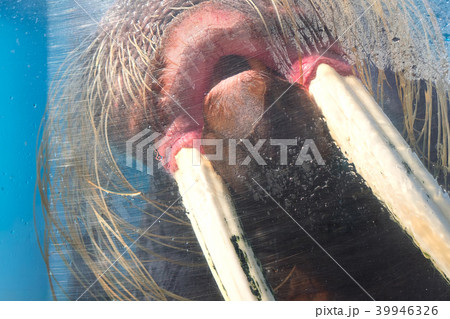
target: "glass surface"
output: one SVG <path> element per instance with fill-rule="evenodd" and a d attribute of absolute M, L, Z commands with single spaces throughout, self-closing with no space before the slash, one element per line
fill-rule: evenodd
<path fill-rule="evenodd" d="M 36 180 L 36 152 L 39 126 L 45 110 L 50 83 L 69 52 L 77 48 L 84 39 L 96 32 L 98 22 L 113 1 L 75 1 L 11 0 L 0 2 L 0 148 L 1 152 L 0 161 L 0 300 L 52 300 L 52 295 L 49 286 L 46 267 L 37 243 L 35 225 L 42 239 L 44 231 L 40 200 L 36 200 L 37 224 L 34 224 L 33 211 L 33 197 Z M 444 37 L 448 58 L 450 50 L 450 3 L 446 0 L 432 0 L 431 4 Z M 54 257 L 50 257 L 59 272 L 56 276 L 61 280 L 62 287 L 70 289 L 69 272 L 64 272 L 61 261 Z M 132 181 L 139 181 L 140 189 L 148 189 L 147 175 L 131 170 L 126 172 Z M 126 216 L 126 209 L 121 209 L 125 216 L 136 229 L 144 226 L 132 216 Z M 210 285 L 211 294 L 217 293 L 214 287 L 215 283 L 205 279 Z M 70 297 L 81 294 L 84 289 L 77 287 Z M 141 208 L 140 203 L 131 199 L 130 206 Z M 195 263 L 201 260 L 194 258 L 190 262 Z M 65 299 L 59 290 L 61 299 Z M 248 225 L 254 222 L 247 220 Z M 125 157 L 118 160 L 124 162 Z"/>

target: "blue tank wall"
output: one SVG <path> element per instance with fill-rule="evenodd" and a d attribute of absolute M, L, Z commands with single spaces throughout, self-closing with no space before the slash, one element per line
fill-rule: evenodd
<path fill-rule="evenodd" d="M 35 161 L 37 132 L 46 105 L 47 78 L 46 0 L 0 1 L 0 162 L 0 300 L 39 300 L 48 299 L 48 282 L 44 263 L 37 244 L 33 220 L 33 193 L 35 184 L 36 168 Z"/>

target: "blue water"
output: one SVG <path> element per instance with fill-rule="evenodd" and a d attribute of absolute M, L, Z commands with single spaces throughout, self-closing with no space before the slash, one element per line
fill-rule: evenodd
<path fill-rule="evenodd" d="M 36 174 L 35 155 L 37 132 L 45 108 L 47 85 L 46 3 L 42 0 L 2 1 L 0 3 L 0 146 L 1 153 L 0 160 L 0 300 L 39 300 L 48 299 L 48 282 L 44 263 L 38 248 L 33 223 L 33 194 Z"/>
<path fill-rule="evenodd" d="M 45 108 L 48 83 L 47 78 L 47 16 L 45 0 L 0 0 L 0 148 L 1 152 L 0 161 L 0 300 L 45 300 L 50 298 L 48 283 L 45 266 L 37 245 L 33 221 L 33 194 L 35 182 L 35 160 L 37 132 Z M 438 8 L 437 17 L 446 39 L 448 49 L 450 50 L 450 0 L 432 0 L 434 8 Z M 42 230 L 42 224 L 37 226 Z"/>

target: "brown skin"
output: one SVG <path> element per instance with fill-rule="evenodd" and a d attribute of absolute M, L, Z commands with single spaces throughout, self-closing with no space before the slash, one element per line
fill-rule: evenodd
<path fill-rule="evenodd" d="M 248 155 L 248 150 L 239 142 L 237 146 L 236 155 L 238 165 L 231 165 L 227 162 L 229 157 L 229 139 L 248 139 L 254 143 L 260 139 L 292 137 L 278 126 L 284 124 L 285 120 L 270 123 L 274 113 L 284 114 L 286 118 L 290 118 L 290 125 L 297 128 L 295 134 L 302 138 L 315 136 L 318 141 L 325 141 L 318 136 L 325 136 L 329 139 L 324 123 L 318 120 L 321 115 L 306 91 L 298 85 L 291 86 L 291 84 L 265 71 L 257 70 L 250 70 L 224 80 L 212 89 L 205 100 L 204 113 L 205 124 L 202 135 L 206 139 L 220 139 L 224 141 L 224 161 L 211 161 L 215 170 L 236 193 L 245 193 L 245 186 L 242 182 L 255 178 L 259 179 L 263 173 L 258 165 L 253 161 L 247 166 L 239 165 Z M 272 282 L 282 282 L 274 289 L 278 299 L 293 300 L 325 300 L 330 298 L 325 286 L 315 279 L 294 266 L 287 276 L 288 267 L 279 268 L 268 276 Z M 259 152 L 270 166 L 276 166 L 279 156 L 274 148 L 265 145 Z M 206 154 L 212 154 L 216 152 L 215 146 L 204 145 L 203 149 Z M 328 154 L 326 143 L 320 143 L 318 147 L 322 154 Z M 304 124 L 315 122 L 319 123 L 312 132 Z M 304 287 L 299 292 L 298 287 Z M 286 94 L 282 93 L 287 90 Z"/>
<path fill-rule="evenodd" d="M 350 273 L 378 299 L 387 299 L 384 291 L 378 291 L 381 281 L 389 280 L 395 292 L 389 291 L 390 299 L 414 298 L 414 289 L 426 291 L 427 295 L 420 293 L 422 298 L 446 298 L 448 291 L 445 281 L 439 275 L 390 216 L 333 143 L 321 114 L 308 92 L 300 85 L 292 85 L 272 72 L 249 63 L 250 69 L 224 79 L 209 92 L 205 100 L 203 137 L 207 139 L 222 139 L 224 143 L 224 161 L 211 161 L 214 168 L 230 187 L 237 210 L 256 255 L 262 262 L 266 276 L 273 288 L 278 300 L 320 300 L 365 299 L 369 298 L 289 217 L 257 186 L 253 179 L 269 192 L 278 203 Z M 253 159 L 249 165 L 240 165 L 250 152 L 239 142 L 236 151 L 237 165 L 230 165 L 228 161 L 228 140 L 248 139 L 254 146 L 259 139 L 298 139 L 298 146 L 290 147 L 288 166 L 280 166 L 280 150 L 266 142 L 259 152 L 268 165 L 260 166 Z M 325 161 L 326 166 L 319 166 L 315 161 L 299 166 L 293 164 L 305 139 L 312 139 Z M 394 270 L 403 258 L 398 252 L 409 256 L 410 273 L 400 274 Z M 410 275 L 418 279 L 412 291 L 406 291 L 401 288 L 403 284 L 412 285 Z M 204 154 L 216 154 L 215 146 L 203 146 Z"/>
<path fill-rule="evenodd" d="M 224 162 L 213 161 L 213 165 L 216 170 L 235 191 L 242 190 L 242 180 L 247 180 L 262 168 L 253 160 L 248 166 L 238 165 L 249 155 L 245 146 L 238 142 L 236 151 L 237 165 L 229 165 L 228 143 L 230 139 L 238 140 L 247 139 L 254 145 L 261 139 L 292 139 L 297 138 L 301 146 L 305 139 L 314 139 L 320 153 L 326 156 L 329 152 L 327 143 L 331 140 L 320 112 L 306 90 L 299 85 L 290 83 L 265 70 L 250 70 L 227 79 L 215 86 L 206 97 L 204 109 L 204 120 L 203 139 L 222 139 L 224 143 Z M 279 164 L 279 160 L 276 147 L 270 146 L 268 140 L 259 151 L 271 167 Z M 205 154 L 212 154 L 216 153 L 215 146 L 204 146 Z"/>

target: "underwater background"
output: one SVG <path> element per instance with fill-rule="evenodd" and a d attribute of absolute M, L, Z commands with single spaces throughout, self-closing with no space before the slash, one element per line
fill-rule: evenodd
<path fill-rule="evenodd" d="M 49 1 L 41 0 L 0 0 L 0 153 L 0 300 L 51 300 L 46 269 L 37 243 L 33 212 L 33 197 L 36 179 L 36 168 L 35 159 L 39 126 L 45 109 L 48 88 L 51 81 L 48 70 L 54 68 L 47 63 L 49 54 L 48 33 Z M 446 41 L 447 53 L 450 57 L 450 0 L 432 0 L 431 2 Z M 71 15 L 70 10 L 50 13 L 60 15 L 59 20 L 66 24 L 70 24 Z M 66 0 L 67 6 L 79 11 L 76 1 Z M 43 233 L 43 224 L 35 224 L 39 234 Z M 63 60 L 63 56 L 52 56 L 52 61 Z M 53 47 L 50 54 L 58 55 L 57 48 Z M 39 200 L 35 211 L 40 214 Z"/>
<path fill-rule="evenodd" d="M 33 219 L 33 195 L 36 178 L 36 143 L 39 126 L 45 109 L 48 84 L 47 71 L 47 43 L 46 39 L 47 19 L 46 0 L 0 0 L 0 155 L 0 300 L 42 300 L 49 299 L 46 269 L 38 247 Z M 37 225 L 40 229 L 43 225 Z"/>

